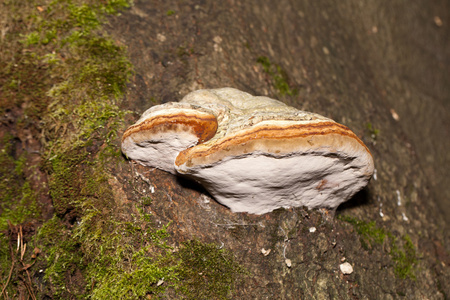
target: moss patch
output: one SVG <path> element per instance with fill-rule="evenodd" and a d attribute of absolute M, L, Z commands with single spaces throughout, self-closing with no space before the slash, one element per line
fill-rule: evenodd
<path fill-rule="evenodd" d="M 120 10 L 129 6 L 129 2 L 122 0 L 91 1 L 87 0 L 56 0 L 40 2 L 24 1 L 8 1 L 3 7 L 12 29 L 5 31 L 0 62 L 2 83 L 1 112 L 20 110 L 21 117 L 11 120 L 16 129 L 31 128 L 39 140 L 41 160 L 39 166 L 26 166 L 24 156 L 14 157 L 12 142 L 16 137 L 8 136 L 3 144 L 0 156 L 2 209 L 1 230 L 6 230 L 7 219 L 16 225 L 37 218 L 35 195 L 24 175 L 23 168 L 39 167 L 47 177 L 49 195 L 56 213 L 50 220 L 39 220 L 42 224 L 35 235 L 28 238 L 25 258 L 32 257 L 34 247 L 40 248 L 28 270 L 30 281 L 20 264 L 11 269 L 12 261 L 18 261 L 8 246 L 14 243 L 14 235 L 0 235 L 1 278 L 7 278 L 9 270 L 14 270 L 5 292 L 12 298 L 22 290 L 32 298 L 140 299 L 160 295 L 170 288 L 181 297 L 200 299 L 206 297 L 221 299 L 229 297 L 240 269 L 230 253 L 211 244 L 203 244 L 197 241 L 185 242 L 178 252 L 166 245 L 167 226 L 156 225 L 153 216 L 145 213 L 145 205 L 151 204 L 151 199 L 142 199 L 142 207 L 129 204 L 118 206 L 110 182 L 112 177 L 108 166 L 123 163 L 117 134 L 125 114 L 119 107 L 132 71 L 132 66 L 128 59 L 124 48 L 100 30 L 107 14 L 117 14 Z"/>
<path fill-rule="evenodd" d="M 339 215 L 338 219 L 351 224 L 360 237 L 361 246 L 366 250 L 370 251 L 375 247 L 384 243 L 387 241 L 389 250 L 387 252 L 393 262 L 394 271 L 397 277 L 404 279 L 408 278 L 415 279 L 415 272 L 414 267 L 417 262 L 417 257 L 415 248 L 409 236 L 405 235 L 400 238 L 395 237 L 392 233 L 376 225 L 375 221 L 367 222 L 348 216 L 343 216 Z"/>
<path fill-rule="evenodd" d="M 371 250 L 376 244 L 381 245 L 384 241 L 387 236 L 386 231 L 382 228 L 377 227 L 375 221 L 367 222 L 363 221 L 347 216 L 339 216 L 339 219 L 346 222 L 351 224 L 354 228 L 360 237 L 360 242 L 362 247 L 366 250 Z"/>
<path fill-rule="evenodd" d="M 401 240 L 398 241 L 391 233 L 389 237 L 391 241 L 391 250 L 389 254 L 394 262 L 395 262 L 394 269 L 396 275 L 401 278 L 404 279 L 408 278 L 415 279 L 415 272 L 414 267 L 417 262 L 416 250 L 408 234 L 401 237 Z"/>
<path fill-rule="evenodd" d="M 256 61 L 262 66 L 265 73 L 270 76 L 273 86 L 278 93 L 282 96 L 288 95 L 289 96 L 294 96 L 298 94 L 298 90 L 290 86 L 289 82 L 289 78 L 286 72 L 278 65 L 271 62 L 268 58 L 264 56 L 259 56 Z"/>
<path fill-rule="evenodd" d="M 20 255 L 12 249 L 8 232 L 9 227 L 33 219 L 38 218 L 40 214 L 40 210 L 36 200 L 37 193 L 32 189 L 29 181 L 24 172 L 26 159 L 23 153 L 19 158 L 14 158 L 13 143 L 12 136 L 8 134 L 0 141 L 0 277 L 2 281 L 1 289 L 3 289 L 6 279 L 10 278 L 9 284 L 5 289 L 5 293 L 12 295 L 17 287 L 18 276 L 21 274 L 21 265 L 17 262 Z M 33 246 L 29 245 L 29 249 L 33 250 Z M 14 233 L 16 240 L 17 240 L 17 233 Z M 13 245 L 17 248 L 17 242 Z"/>
<path fill-rule="evenodd" d="M 165 226 L 157 230 L 153 224 L 149 223 L 143 228 L 130 222 L 118 221 L 113 219 L 112 208 L 109 212 L 110 218 L 106 218 L 105 214 L 93 207 L 84 214 L 73 228 L 68 228 L 59 218 L 55 217 L 44 225 L 40 231 L 38 237 L 39 244 L 47 246 L 47 261 L 46 278 L 51 285 L 53 295 L 64 298 L 83 297 L 88 296 L 93 299 L 137 299 L 148 295 L 162 293 L 169 285 L 161 283 L 173 281 L 176 275 L 175 270 L 176 265 L 170 263 L 169 259 L 171 255 L 163 240 L 167 235 Z M 136 215 L 136 224 L 142 221 L 143 215 Z M 73 286 L 68 283 L 81 278 L 80 282 Z M 77 277 L 77 272 L 82 275 Z"/>
<path fill-rule="evenodd" d="M 13 156 L 12 149 L 12 138 L 10 135 L 6 135 L 0 145 L 0 217 L 0 232 L 6 230 L 8 227 L 8 221 L 14 224 L 22 223 L 29 218 L 35 218 L 40 214 L 35 200 L 36 194 L 31 188 L 29 182 L 24 174 L 25 160 L 24 154 L 16 160 Z"/>
<path fill-rule="evenodd" d="M 184 283 L 178 287 L 178 291 L 185 295 L 189 299 L 228 299 L 231 295 L 236 280 L 240 274 L 243 274 L 243 269 L 235 262 L 232 254 L 224 249 L 219 249 L 217 245 L 213 244 L 206 244 L 202 243 L 197 240 L 192 240 L 184 243 L 177 256 L 180 260 L 179 275 L 179 279 Z"/>
<path fill-rule="evenodd" d="M 375 141 L 379 138 L 380 130 L 373 127 L 372 123 L 370 123 L 370 122 L 366 124 L 366 128 L 368 133 L 370 136 L 372 140 L 372 142 L 377 142 Z"/>

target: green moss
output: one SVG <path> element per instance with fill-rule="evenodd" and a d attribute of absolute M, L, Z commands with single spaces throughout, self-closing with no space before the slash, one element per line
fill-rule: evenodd
<path fill-rule="evenodd" d="M 4 233 L 0 232 L 0 275 L 2 279 L 2 285 L 6 284 L 5 283 L 4 278 L 8 278 L 9 272 L 11 268 L 12 262 L 10 255 L 9 243 L 9 239 L 8 238 Z M 9 293 L 13 292 L 11 288 L 12 287 L 8 287 L 7 292 Z"/>
<path fill-rule="evenodd" d="M 401 238 L 401 242 L 400 244 L 394 236 L 390 235 L 391 243 L 391 249 L 390 254 L 392 259 L 395 263 L 394 270 L 396 275 L 401 278 L 404 279 L 408 278 L 415 279 L 414 267 L 417 262 L 416 250 L 409 236 L 410 235 L 405 235 Z"/>
<path fill-rule="evenodd" d="M 298 89 L 292 89 L 289 84 L 289 78 L 286 72 L 279 65 L 271 63 L 269 59 L 264 56 L 259 56 L 256 61 L 262 66 L 265 73 L 269 75 L 272 79 L 274 87 L 281 96 L 287 95 L 290 96 L 294 96 L 298 94 Z"/>
<path fill-rule="evenodd" d="M 373 127 L 372 122 L 371 124 L 370 122 L 366 124 L 366 127 L 369 134 L 373 141 L 376 141 L 379 136 L 380 132 L 380 130 Z"/>
<path fill-rule="evenodd" d="M 109 0 L 100 2 L 79 0 L 74 1 L 62 0 L 56 0 L 45 3 L 40 3 L 37 5 L 31 2 L 32 6 L 46 7 L 39 15 L 31 12 L 28 17 L 34 21 L 34 30 L 24 35 L 23 42 L 27 45 L 41 44 L 46 45 L 49 43 L 58 43 L 74 45 L 81 40 L 88 40 L 90 34 L 104 23 L 106 14 L 118 14 L 119 11 L 130 6 L 129 0 Z"/>
<path fill-rule="evenodd" d="M 39 217 L 40 211 L 36 201 L 36 197 L 37 193 L 32 189 L 29 181 L 24 172 L 26 165 L 25 153 L 18 158 L 14 158 L 13 139 L 11 135 L 7 134 L 0 142 L 0 277 L 2 281 L 1 289 L 9 276 L 13 261 L 17 261 L 17 257 L 11 259 L 11 255 L 15 256 L 15 250 L 11 251 L 9 238 L 6 234 L 9 224 L 14 225 L 20 224 L 30 219 Z M 10 283 L 7 287 L 6 292 L 10 295 L 14 295 L 17 278 L 15 272 L 11 277 Z M 18 264 L 16 264 L 15 271 L 19 269 Z"/>
<path fill-rule="evenodd" d="M 52 87 L 46 92 L 50 99 L 47 105 L 47 112 L 41 117 L 46 136 L 49 140 L 49 150 L 64 148 L 69 145 L 76 147 L 81 146 L 96 133 L 106 137 L 106 141 L 109 145 L 117 132 L 119 122 L 125 113 L 117 106 L 116 102 L 123 94 L 132 72 L 131 64 L 125 55 L 125 49 L 117 44 L 108 36 L 99 34 L 97 30 L 105 20 L 104 13 L 117 14 L 119 10 L 129 6 L 129 2 L 122 0 L 111 0 L 100 3 L 81 1 L 56 0 L 49 3 L 42 15 L 36 17 L 32 31 L 24 36 L 22 40 L 25 45 L 35 45 L 31 50 L 36 52 L 41 64 L 48 67 L 48 76 L 53 78 Z M 40 38 L 37 42 L 36 36 Z M 68 133 L 67 128 L 71 129 Z"/>
<path fill-rule="evenodd" d="M 11 135 L 6 135 L 0 143 L 0 227 L 0 231 L 5 231 L 8 227 L 8 221 L 15 225 L 22 223 L 27 219 L 39 216 L 39 210 L 36 201 L 36 192 L 33 191 L 28 180 L 24 174 L 24 170 L 26 158 L 24 154 L 16 160 L 12 156 L 12 145 L 13 141 Z"/>
<path fill-rule="evenodd" d="M 367 250 L 372 251 L 375 246 L 383 244 L 386 240 L 389 244 L 390 251 L 387 253 L 393 262 L 394 271 L 397 277 L 404 279 L 408 278 L 415 279 L 414 268 L 417 262 L 416 250 L 409 236 L 405 235 L 399 239 L 390 232 L 376 225 L 375 221 L 367 222 L 348 216 L 343 216 L 341 215 L 337 218 L 351 224 L 360 237 L 361 246 Z"/>
<path fill-rule="evenodd" d="M 149 295 L 158 295 L 164 293 L 167 288 L 172 287 L 180 294 L 192 299 L 225 299 L 230 295 L 235 281 L 242 269 L 235 263 L 232 255 L 212 244 L 203 244 L 195 240 L 184 243 L 179 252 L 174 253 L 165 243 L 168 236 L 167 229 L 170 224 L 158 229 L 154 223 L 152 215 L 145 213 L 145 206 L 135 208 L 138 214 L 131 216 L 131 220 L 123 220 L 119 218 L 112 193 L 104 169 L 84 153 L 79 154 L 71 152 L 52 159 L 51 189 L 53 197 L 68 200 L 62 207 L 72 207 L 76 219 L 70 227 L 65 220 L 66 211 L 62 212 L 44 225 L 38 236 L 38 244 L 42 246 L 47 268 L 45 269 L 46 279 L 51 285 L 54 295 L 63 298 L 83 297 L 88 296 L 93 299 L 117 298 L 124 299 L 137 299 Z M 83 286 L 70 287 L 67 283 L 77 270 L 85 281 Z"/>
<path fill-rule="evenodd" d="M 42 245 L 47 267 L 45 273 L 55 295 L 62 298 L 84 297 L 88 296 L 93 299 L 117 298 L 124 299 L 135 299 L 150 294 L 159 294 L 167 288 L 169 284 L 157 285 L 161 281 L 172 282 L 176 276 L 176 262 L 168 263 L 172 253 L 165 243 L 167 236 L 167 226 L 157 229 L 153 223 L 151 215 L 144 213 L 143 209 L 137 209 L 140 214 L 131 216 L 132 221 L 120 219 L 111 189 L 108 183 L 106 170 L 99 164 L 87 156 L 71 152 L 64 156 L 59 156 L 53 159 L 51 181 L 56 187 L 51 186 L 52 196 L 67 199 L 68 203 L 61 207 L 72 207 L 71 215 L 74 220 L 72 225 L 68 225 L 65 217 L 69 212 L 65 210 L 44 225 L 38 234 L 38 243 Z M 68 286 L 69 278 L 74 277 L 77 270 L 84 283 L 73 287 Z"/>
<path fill-rule="evenodd" d="M 115 203 L 104 164 L 109 153 L 119 153 L 115 141 L 124 114 L 116 103 L 123 94 L 131 72 L 131 65 L 125 55 L 124 48 L 118 45 L 110 38 L 95 31 L 104 21 L 103 13 L 117 13 L 116 9 L 126 7 L 126 1 L 107 1 L 101 4 L 65 1 L 61 0 L 50 3 L 46 11 L 54 17 L 46 21 L 38 22 L 36 31 L 27 35 L 24 42 L 50 47 L 54 51 L 40 57 L 46 62 L 51 61 L 50 73 L 58 81 L 47 93 L 50 98 L 47 114 L 43 116 L 47 139 L 46 164 L 49 175 L 49 189 L 57 215 L 42 227 L 38 239 L 43 248 L 43 256 L 46 260 L 45 275 L 55 296 L 63 298 L 83 297 L 88 296 L 93 299 L 117 298 L 134 299 L 144 296 L 148 293 L 158 293 L 165 288 L 156 284 L 163 277 L 170 279 L 171 267 L 162 266 L 153 248 L 159 246 L 160 241 L 151 240 L 161 233 L 150 228 L 143 229 L 119 218 L 114 208 Z M 69 286 L 73 278 L 77 279 L 77 285 Z M 36 43 L 36 34 L 41 39 Z"/>
<path fill-rule="evenodd" d="M 41 227 L 37 235 L 37 243 L 43 251 L 43 256 L 39 259 L 44 259 L 46 262 L 45 274 L 44 279 L 50 288 L 50 292 L 57 298 L 67 298 L 82 293 L 79 286 L 74 289 L 68 287 L 66 281 L 75 273 L 77 269 L 83 269 L 83 255 L 81 249 L 81 245 L 74 239 L 70 239 L 71 235 L 70 230 L 59 218 L 55 216 Z"/>
<path fill-rule="evenodd" d="M 74 152 L 66 155 L 56 155 L 49 160 L 50 166 L 49 175 L 49 191 L 50 195 L 53 200 L 53 205 L 57 214 L 61 217 L 70 210 L 75 208 L 75 203 L 82 195 L 81 187 L 83 178 L 81 167 L 81 162 L 86 158 Z"/>
<path fill-rule="evenodd" d="M 183 243 L 183 246 L 177 254 L 180 260 L 179 278 L 184 284 L 178 287 L 178 291 L 185 295 L 189 299 L 229 299 L 235 283 L 239 275 L 243 273 L 243 269 L 235 262 L 232 254 L 224 249 L 219 249 L 217 245 L 213 244 L 206 244 L 202 243 L 197 240 L 193 240 Z"/>
<path fill-rule="evenodd" d="M 129 258 L 147 246 L 142 243 L 142 235 L 136 241 L 127 230 L 126 221 L 120 220 L 112 209 L 114 201 L 104 164 L 111 155 L 120 152 L 116 144 L 117 134 L 124 114 L 118 106 L 118 100 L 122 97 L 132 70 L 124 49 L 105 34 L 100 34 L 98 30 L 105 20 L 105 13 L 117 13 L 119 9 L 129 6 L 127 1 L 113 0 L 99 2 L 78 0 L 57 0 L 35 3 L 31 1 L 9 1 L 1 8 L 10 12 L 11 29 L 5 33 L 2 56 L 0 81 L 2 88 L 2 112 L 7 109 L 25 108 L 25 114 L 22 120 L 17 120 L 18 126 L 35 127 L 42 135 L 44 170 L 48 175 L 48 188 L 57 214 L 43 225 L 35 239 L 42 252 L 39 264 L 44 265 L 46 293 L 59 298 L 71 298 L 96 294 L 102 287 L 95 281 L 103 275 L 101 267 L 114 274 L 139 273 L 138 268 L 129 262 Z M 10 154 L 8 142 L 0 155 L 1 180 L 1 230 L 5 228 L 7 219 L 18 224 L 36 216 L 31 213 L 35 194 L 23 174 L 23 169 L 31 167 L 24 164 L 25 159 L 14 160 Z M 7 251 L 1 248 L 2 262 L 6 260 L 3 256 Z M 134 255 L 135 261 L 143 262 L 143 258 Z M 2 236 L 2 245 L 8 244 L 6 237 Z M 116 247 L 117 244 L 130 246 Z"/>
<path fill-rule="evenodd" d="M 384 241 L 387 235 L 386 231 L 382 228 L 377 227 L 375 221 L 367 222 L 362 221 L 348 216 L 339 216 L 339 219 L 348 223 L 352 224 L 354 228 L 360 237 L 361 244 L 364 249 L 369 250 L 373 248 L 374 244 L 382 244 Z"/>
<path fill-rule="evenodd" d="M 152 198 L 147 196 L 143 197 L 142 198 L 142 204 L 145 206 L 149 206 L 152 202 Z"/>
<path fill-rule="evenodd" d="M 39 243 L 45 246 L 47 266 L 45 271 L 46 279 L 51 285 L 55 297 L 68 298 L 83 296 L 88 296 L 93 299 L 104 299 L 108 297 L 116 299 L 135 299 L 150 294 L 157 294 L 165 290 L 166 286 L 157 286 L 158 281 L 165 279 L 169 281 L 174 277 L 173 266 L 163 264 L 164 260 L 157 255 L 152 255 L 153 245 L 143 246 L 142 244 L 134 245 L 137 240 L 141 239 L 151 243 L 151 239 L 142 239 L 145 231 L 136 231 L 130 232 L 125 223 L 115 222 L 108 224 L 99 224 L 103 218 L 98 213 L 92 210 L 90 214 L 85 214 L 73 230 L 68 229 L 58 218 L 54 218 L 43 226 L 39 234 Z M 72 277 L 78 269 L 87 285 L 79 285 L 75 287 L 68 286 L 68 277 Z"/>
<path fill-rule="evenodd" d="M 173 10 L 168 10 L 166 13 L 167 16 L 171 16 L 175 14 L 175 11 Z"/>
<path fill-rule="evenodd" d="M 113 233 L 102 232 L 97 238 L 100 248 L 92 247 L 92 251 L 89 256 L 90 261 L 87 267 L 87 273 L 88 287 L 94 287 L 88 291 L 91 298 L 96 299 L 114 298 L 123 299 L 135 299 L 150 295 L 154 295 L 162 293 L 176 277 L 176 265 L 170 262 L 171 253 L 163 240 L 167 237 L 166 227 L 156 230 L 151 225 L 144 229 L 125 222 L 115 222 Z M 89 240 L 85 236 L 82 240 Z"/>
<path fill-rule="evenodd" d="M 43 223 L 32 243 L 42 251 L 29 271 L 40 275 L 43 269 L 44 281 L 40 289 L 32 285 L 38 298 L 50 296 L 61 299 L 87 298 L 98 299 L 136 299 L 163 294 L 170 286 L 181 296 L 200 299 L 207 297 L 223 299 L 229 297 L 237 277 L 241 270 L 230 253 L 211 244 L 203 244 L 197 241 L 186 242 L 177 253 L 167 245 L 167 226 L 159 227 L 153 221 L 153 216 L 145 212 L 145 206 L 151 203 L 151 198 L 144 198 L 138 207 L 118 206 L 111 186 L 108 165 L 123 163 L 116 133 L 121 129 L 124 113 L 119 107 L 133 68 L 126 56 L 125 49 L 99 30 L 104 22 L 104 15 L 128 6 L 128 2 L 120 0 L 92 1 L 82 0 L 55 0 L 36 3 L 32 1 L 9 1 L 3 7 L 18 16 L 14 18 L 16 31 L 7 31 L 5 38 L 9 45 L 7 59 L 0 62 L 0 66 L 7 76 L 0 75 L 3 95 L 8 96 L 6 109 L 25 107 L 26 116 L 16 122 L 22 126 L 34 126 L 42 136 L 42 169 L 48 176 L 48 188 L 56 213 L 53 218 Z M 5 146 L 0 154 L 1 183 L 2 209 L 1 229 L 6 228 L 6 217 L 19 224 L 33 217 L 35 194 L 24 175 L 26 157 L 13 158 L 11 146 Z M 10 265 L 8 238 L 0 234 L 0 246 L 2 278 L 6 278 Z M 178 53 L 183 57 L 194 51 L 182 48 Z M 9 285 L 10 293 L 15 294 L 14 285 Z M 26 27 L 20 24 L 26 19 Z"/>

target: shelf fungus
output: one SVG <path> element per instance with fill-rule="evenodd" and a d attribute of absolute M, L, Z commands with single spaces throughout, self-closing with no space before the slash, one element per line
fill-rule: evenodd
<path fill-rule="evenodd" d="M 278 208 L 305 206 L 309 208 L 322 207 L 334 208 L 351 197 L 366 185 L 373 173 L 374 167 L 372 155 L 362 141 L 348 128 L 318 114 L 298 110 L 283 103 L 266 97 L 257 97 L 232 88 L 193 91 L 177 103 L 168 103 L 152 107 L 133 125 L 125 131 L 122 141 L 122 150 L 125 155 L 142 164 L 189 177 L 201 183 L 215 199 L 235 212 L 246 212 L 256 214 L 263 214 Z"/>

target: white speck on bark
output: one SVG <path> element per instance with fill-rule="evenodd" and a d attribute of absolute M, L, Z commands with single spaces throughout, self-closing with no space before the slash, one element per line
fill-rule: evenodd
<path fill-rule="evenodd" d="M 270 254 L 271 250 L 272 249 L 265 250 L 267 249 L 263 248 L 262 247 L 261 252 L 264 256 L 268 256 Z"/>
<path fill-rule="evenodd" d="M 405 214 L 405 213 L 402 212 L 402 217 L 403 221 L 409 221 L 409 220 Z"/>
<path fill-rule="evenodd" d="M 341 266 L 339 266 L 342 273 L 346 275 L 353 273 L 353 268 L 350 263 L 346 262 L 341 264 L 339 265 Z"/>
<path fill-rule="evenodd" d="M 159 34 L 158 32 L 157 36 L 157 40 L 160 42 L 165 42 L 167 38 L 162 34 Z"/>
<path fill-rule="evenodd" d="M 290 259 L 286 259 L 285 262 L 288 268 L 291 268 L 292 264 L 291 260 Z"/>
<path fill-rule="evenodd" d="M 222 48 L 218 45 L 220 44 L 214 44 L 213 48 L 214 46 L 214 51 L 218 52 L 222 52 Z"/>
<path fill-rule="evenodd" d="M 392 117 L 395 121 L 399 121 L 400 118 L 398 114 L 394 109 L 390 109 L 390 114 L 391 112 Z"/>
<path fill-rule="evenodd" d="M 396 190 L 397 196 L 397 205 L 400 206 L 401 206 L 401 195 L 399 190 Z"/>

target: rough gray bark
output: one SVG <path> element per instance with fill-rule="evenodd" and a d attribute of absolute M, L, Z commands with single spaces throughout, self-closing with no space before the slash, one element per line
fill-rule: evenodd
<path fill-rule="evenodd" d="M 207 242 L 214 242 L 230 250 L 251 275 L 242 277 L 236 288 L 234 299 L 354 299 L 443 299 L 450 295 L 449 236 L 445 229 L 450 211 L 449 153 L 450 63 L 450 6 L 448 1 L 381 1 L 376 2 L 346 1 L 327 3 L 320 1 L 231 1 L 136 1 L 134 7 L 111 21 L 110 33 L 127 46 L 136 71 L 125 106 L 137 113 L 127 121 L 132 124 L 142 112 L 153 104 L 179 100 L 190 91 L 202 88 L 234 87 L 255 95 L 267 95 L 301 109 L 322 114 L 348 126 L 368 145 L 375 159 L 377 174 L 366 189 L 338 210 L 338 214 L 367 222 L 375 221 L 376 227 L 395 236 L 400 248 L 405 236 L 409 236 L 416 252 L 414 267 L 415 280 L 410 277 L 401 278 L 395 271 L 392 245 L 385 240 L 380 246 L 370 241 L 376 234 L 370 233 L 366 236 L 341 218 L 330 220 L 329 212 L 307 211 L 303 209 L 281 210 L 261 216 L 234 214 L 204 195 L 200 187 L 160 171 L 134 166 L 133 173 L 128 170 L 117 170 L 117 176 L 129 199 L 135 201 L 149 189 L 146 180 L 156 188 L 150 210 L 164 222 L 172 221 L 173 242 L 195 237 Z M 338 269 L 344 258 L 354 267 L 354 273 L 344 276 Z M 265 72 L 262 57 L 270 62 L 270 72 Z M 281 88 L 278 77 L 290 86 L 287 92 Z M 261 248 L 272 250 L 269 255 L 263 256 Z M 141 194 L 131 192 L 130 181 Z M 289 269 L 285 259 L 291 259 L 292 265 Z"/>

